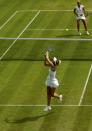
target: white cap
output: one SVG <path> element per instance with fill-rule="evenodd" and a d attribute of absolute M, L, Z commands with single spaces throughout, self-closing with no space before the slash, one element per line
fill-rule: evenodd
<path fill-rule="evenodd" d="M 57 59 L 55 56 L 53 59 L 53 60 L 56 64 Z"/>
<path fill-rule="evenodd" d="M 56 63 L 58 59 L 55 57 L 54 56 L 53 61 Z M 61 60 L 59 60 L 59 64 L 61 64 Z"/>

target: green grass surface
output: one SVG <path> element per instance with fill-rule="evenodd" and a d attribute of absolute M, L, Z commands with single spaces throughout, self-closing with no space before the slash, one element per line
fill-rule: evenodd
<path fill-rule="evenodd" d="M 92 64 L 92 41 L 35 41 L 37 40 L 30 41 L 21 41 L 17 40 L 11 48 L 5 55 L 0 62 L 0 131 L 92 131 L 92 94 L 92 72 L 90 72 L 89 80 L 87 84 L 85 93 L 81 104 L 85 106 L 78 106 L 80 101 L 81 96 L 86 82 L 89 70 Z M 36 0 L 27 1 L 19 0 L 13 1 L 15 0 L 0 0 L 0 27 L 8 20 L 15 11 L 19 11 L 0 31 L 0 37 L 18 37 L 27 25 L 34 17 L 38 11 L 26 12 L 21 12 L 18 10 L 54 10 L 73 9 L 76 3 L 72 0 L 67 2 L 63 0 L 62 1 L 58 0 L 56 1 L 52 0 L 48 1 Z M 76 24 L 75 17 L 73 12 L 59 12 L 47 11 L 45 12 L 41 11 L 37 18 L 33 22 L 25 31 L 20 37 L 35 38 L 79 38 L 87 39 L 92 38 L 91 30 L 90 30 L 90 35 L 86 36 L 84 31 L 82 30 L 83 35 L 78 37 L 77 31 L 71 30 L 67 31 L 63 30 L 35 30 L 38 29 L 65 29 L 67 28 L 72 29 L 76 29 Z M 56 91 L 63 94 L 63 99 L 62 103 L 57 100 L 52 99 L 52 105 L 61 105 L 59 106 L 52 106 L 52 111 L 47 113 L 43 111 L 44 106 L 46 103 L 46 92 L 45 81 L 47 77 L 48 72 L 48 68 L 44 67 L 43 58 L 45 52 L 47 48 L 52 48 L 51 56 L 56 56 L 62 59 L 62 64 L 58 67 L 57 72 L 57 77 L 61 86 Z M 13 42 L 13 40 L 0 40 L 0 55 L 1 57 L 4 53 Z M 87 0 L 82 0 L 83 4 L 86 5 L 87 10 L 92 8 L 92 2 Z M 90 12 L 87 20 L 89 29 L 92 29 L 92 13 Z M 6 106 L 8 105 L 31 105 L 29 106 Z M 41 106 L 35 106 L 33 105 L 43 105 Z M 81 24 L 81 30 L 83 27 Z"/>
<path fill-rule="evenodd" d="M 7 56 L 6 54 L 3 58 L 4 61 L 5 59 L 8 60 L 37 60 L 37 61 L 45 59 L 44 58 L 44 54 L 46 50 L 50 48 L 52 51 L 51 50 L 50 54 L 53 58 L 55 56 L 63 60 L 75 60 L 80 61 L 80 60 L 84 61 L 88 60 L 86 61 L 91 61 L 92 59 L 92 44 L 91 42 L 87 42 L 83 41 L 84 42 L 78 41 L 80 42 L 76 41 L 65 41 L 67 42 L 63 41 L 38 41 L 32 40 L 34 41 L 25 40 L 21 40 L 23 41 L 17 41 L 16 44 L 14 44 L 7 54 Z M 1 55 L 6 48 L 7 50 L 7 47 L 14 41 L 8 41 L 10 40 L 6 41 L 5 42 L 5 39 L 1 45 L 2 48 L 0 49 L 1 51 Z"/>

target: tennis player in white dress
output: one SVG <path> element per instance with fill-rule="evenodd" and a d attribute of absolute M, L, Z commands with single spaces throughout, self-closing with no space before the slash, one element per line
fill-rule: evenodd
<path fill-rule="evenodd" d="M 79 35 L 81 35 L 80 28 L 80 21 L 82 21 L 87 35 L 89 35 L 88 29 L 87 28 L 87 24 L 85 14 L 85 9 L 84 4 L 83 6 L 79 0 L 77 0 L 77 6 L 75 6 L 74 11 L 75 16 L 76 14 L 77 25 L 77 29 L 79 33 Z"/>
<path fill-rule="evenodd" d="M 46 81 L 47 91 L 47 105 L 44 110 L 44 111 L 48 111 L 51 110 L 51 104 L 50 106 L 51 102 L 51 97 L 53 97 L 58 98 L 61 102 L 62 100 L 62 95 L 59 95 L 55 92 L 57 87 L 59 86 L 59 83 L 56 77 L 56 70 L 58 65 L 60 65 L 61 61 L 62 60 L 58 60 L 55 56 L 52 60 L 50 60 L 49 55 L 49 51 L 46 51 L 44 63 L 46 64 L 44 65 L 49 67 L 49 71 L 48 76 Z"/>

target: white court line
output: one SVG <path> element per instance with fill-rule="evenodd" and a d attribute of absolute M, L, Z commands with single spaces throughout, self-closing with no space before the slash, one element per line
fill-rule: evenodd
<path fill-rule="evenodd" d="M 39 10 L 33 18 L 22 31 L 18 36 L 13 42 L 2 55 L 0 58 L 1 61 L 2 59 L 11 48 L 20 37 L 25 31 L 29 26 L 29 24 L 30 26 L 39 14 L 40 12 Z"/>
<path fill-rule="evenodd" d="M 44 10 L 40 9 L 42 10 L 18 10 L 18 12 L 36 12 L 34 11 L 38 12 L 36 11 L 45 12 L 70 12 L 74 10 Z"/>
<path fill-rule="evenodd" d="M 40 37 L 38 38 L 31 38 L 23 37 L 19 38 L 18 36 L 18 38 L 12 37 L 13 38 L 9 37 L 0 37 L 0 40 L 28 40 L 31 41 L 29 40 L 40 41 L 92 41 L 92 38 L 65 38 L 63 37 L 59 38 L 61 37 L 57 38 L 43 38 L 45 37 L 41 38 Z M 15 41 L 15 42 L 16 42 L 17 41 Z M 69 44 L 69 43 L 68 42 L 68 44 Z M 79 42 L 79 44 L 80 44 L 80 43 Z M 11 48 L 11 47 L 10 46 L 10 48 Z"/>
<path fill-rule="evenodd" d="M 34 30 L 34 31 L 45 31 L 46 30 L 46 31 L 68 31 L 71 30 L 71 31 L 77 31 L 77 29 L 69 29 L 69 28 L 66 28 L 66 29 L 46 29 L 44 28 L 44 29 L 31 29 L 31 28 L 26 30 L 32 31 L 31 30 Z M 82 32 L 84 29 L 80 29 Z M 88 29 L 88 30 L 92 30 L 92 29 Z M 67 29 L 68 29 L 68 30 Z"/>
<path fill-rule="evenodd" d="M 35 104 L 25 105 L 26 104 L 22 105 L 24 104 L 0 104 L 0 107 L 43 107 L 47 105 L 43 104 L 37 104 L 39 105 Z M 57 104 L 59 105 L 52 105 L 50 106 L 57 107 L 81 107 L 79 106 L 84 107 L 92 107 L 92 105 L 63 105 Z"/>
<path fill-rule="evenodd" d="M 89 70 L 87 78 L 85 83 L 81 97 L 78 105 L 80 106 L 83 100 L 83 98 L 85 94 L 88 83 L 91 73 L 92 69 L 92 63 L 91 66 Z"/>
<path fill-rule="evenodd" d="M 15 12 L 14 12 L 8 20 L 1 26 L 0 27 L 0 31 L 12 18 L 19 12 L 17 11 Z"/>
<path fill-rule="evenodd" d="M 39 9 L 41 10 L 18 10 L 18 12 L 32 12 L 36 11 L 47 12 L 72 12 L 74 10 L 67 10 L 69 9 L 63 10 L 65 9 L 59 10 L 45 10 Z M 86 10 L 89 12 L 92 12 L 92 10 L 90 9 Z"/>

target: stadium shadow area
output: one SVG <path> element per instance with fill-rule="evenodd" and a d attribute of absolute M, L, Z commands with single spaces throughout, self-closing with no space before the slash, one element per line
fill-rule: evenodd
<path fill-rule="evenodd" d="M 15 58 L 11 59 L 13 58 L 9 59 L 4 59 L 0 60 L 3 62 L 6 61 L 30 61 L 28 62 L 35 61 L 43 61 L 43 59 L 26 59 L 28 58 L 23 59 L 19 58 L 20 59 Z M 62 57 L 62 60 L 67 61 L 92 61 L 92 58 L 68 58 Z"/>
<path fill-rule="evenodd" d="M 72 131 L 88 131 L 88 127 L 89 128 L 92 116 L 92 107 L 79 107 L 79 108 L 76 119 L 75 120 L 74 126 Z"/>
<path fill-rule="evenodd" d="M 49 113 L 41 115 L 36 116 L 32 116 L 26 117 L 19 119 L 7 119 L 6 117 L 5 122 L 8 123 L 20 124 L 28 122 L 35 121 L 43 117 L 49 116 L 49 115 L 53 113 L 54 112 L 49 112 Z"/>
<path fill-rule="evenodd" d="M 64 38 L 62 37 L 68 38 L 69 37 L 70 38 L 74 36 L 79 36 L 80 38 L 79 34 L 66 34 L 64 35 L 59 35 L 55 37 L 60 38 Z"/>

